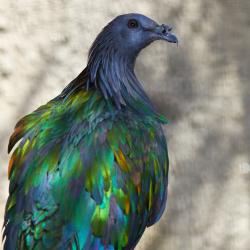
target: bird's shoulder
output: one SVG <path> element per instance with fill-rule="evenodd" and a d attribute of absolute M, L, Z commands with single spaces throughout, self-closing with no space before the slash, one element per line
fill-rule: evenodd
<path fill-rule="evenodd" d="M 89 91 L 80 90 L 80 91 L 62 99 L 56 98 L 41 106 L 36 110 L 20 119 L 16 125 L 12 134 L 9 140 L 8 151 L 9 153 L 16 145 L 16 148 L 12 155 L 9 166 L 9 176 L 12 169 L 13 162 L 18 154 L 26 155 L 30 150 L 35 149 L 37 150 L 48 146 L 55 143 L 55 141 L 63 138 L 71 133 L 76 133 L 79 126 L 85 126 L 85 130 L 88 131 L 98 123 L 106 114 L 103 113 L 104 105 L 99 94 Z"/>

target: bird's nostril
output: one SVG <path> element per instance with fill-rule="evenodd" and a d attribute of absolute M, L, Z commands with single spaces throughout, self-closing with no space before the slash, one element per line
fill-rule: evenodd
<path fill-rule="evenodd" d="M 161 29 L 162 34 L 166 34 L 166 33 L 171 31 L 172 29 L 172 27 L 167 25 L 162 24 L 164 25 L 161 26 L 162 30 Z"/>

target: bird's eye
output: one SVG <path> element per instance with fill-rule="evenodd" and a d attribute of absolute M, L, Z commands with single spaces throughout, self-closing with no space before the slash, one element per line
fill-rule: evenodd
<path fill-rule="evenodd" d="M 139 25 L 137 21 L 138 20 L 132 19 L 130 21 L 129 19 L 127 26 L 128 24 L 128 28 L 133 29 L 138 28 Z"/>

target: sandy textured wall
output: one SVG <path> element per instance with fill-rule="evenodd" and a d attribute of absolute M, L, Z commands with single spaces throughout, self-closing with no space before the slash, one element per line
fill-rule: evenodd
<path fill-rule="evenodd" d="M 170 123 L 166 129 L 168 138 L 171 166 L 168 208 L 160 223 L 146 231 L 137 249 L 194 250 L 206 249 L 247 250 L 250 244 L 250 128 L 250 120 L 249 116 L 250 94 L 250 2 L 246 0 L 185 0 L 157 0 L 151 1 L 97 0 L 88 1 L 74 0 L 70 1 L 60 0 L 0 0 L 0 167 L 0 225 L 2 223 L 8 183 L 6 173 L 8 156 L 6 152 L 8 138 L 17 120 L 21 117 L 55 96 L 85 65 L 87 51 L 91 43 L 104 24 L 120 13 L 133 12 L 141 12 L 161 22 L 172 24 L 181 41 L 179 47 L 161 42 L 156 43 L 142 53 L 137 62 L 137 72 L 145 87 L 159 110 L 169 118 Z"/>

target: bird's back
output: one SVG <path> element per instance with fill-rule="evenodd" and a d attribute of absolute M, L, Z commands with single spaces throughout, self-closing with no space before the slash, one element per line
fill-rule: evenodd
<path fill-rule="evenodd" d="M 20 140 L 11 158 L 9 167 L 10 193 L 6 207 L 5 220 L 5 249 L 133 249 L 147 226 L 154 224 L 160 217 L 165 207 L 167 192 L 168 157 L 165 139 L 160 124 L 153 117 L 141 116 L 127 110 L 117 110 L 96 91 L 88 91 L 80 89 L 66 97 L 55 99 L 19 121 L 10 140 L 10 149 Z"/>

